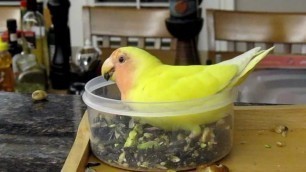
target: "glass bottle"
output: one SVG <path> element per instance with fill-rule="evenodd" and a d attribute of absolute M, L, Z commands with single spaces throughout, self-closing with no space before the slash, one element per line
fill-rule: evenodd
<path fill-rule="evenodd" d="M 25 14 L 27 10 L 27 0 L 21 0 L 20 3 L 20 20 L 21 18 L 20 23 L 21 29 L 22 31 L 22 27 L 23 21 L 22 23 L 23 17 Z"/>
<path fill-rule="evenodd" d="M 102 53 L 102 51 L 96 47 L 92 45 L 90 40 L 88 39 L 87 39 L 84 46 L 78 51 L 75 57 L 71 59 L 71 84 L 68 90 L 70 94 L 82 94 L 84 90 L 85 83 L 87 82 L 91 79 L 95 77 L 100 75 L 100 66 L 101 62 L 100 60 L 100 56 Z"/>
<path fill-rule="evenodd" d="M 47 80 L 45 70 L 37 63 L 35 55 L 31 54 L 23 53 L 19 54 L 17 54 L 13 59 L 13 70 L 15 77 L 15 91 L 17 92 L 26 93 L 30 93 L 36 90 L 46 90 L 47 86 Z"/>
<path fill-rule="evenodd" d="M 36 0 L 28 0 L 27 3 L 27 11 L 23 18 L 23 30 L 25 38 L 30 49 L 32 54 L 36 56 L 38 63 L 46 68 L 48 75 L 49 73 L 49 63 L 48 52 L 46 52 L 47 48 L 45 48 L 46 44 L 46 36 L 44 22 L 43 16 L 35 9 L 37 9 L 37 5 Z"/>
<path fill-rule="evenodd" d="M 44 15 L 44 12 L 43 14 L 44 10 L 44 0 L 37 0 L 37 10 L 40 14 Z"/>
<path fill-rule="evenodd" d="M 8 37 L 9 48 L 8 50 L 12 57 L 13 57 L 17 54 L 20 54 L 22 52 L 22 48 L 21 45 L 18 44 L 17 29 L 17 23 L 15 19 L 8 19 L 7 21 Z"/>
<path fill-rule="evenodd" d="M 21 33 L 21 37 L 19 41 L 20 41 L 22 46 L 23 52 L 28 53 L 30 52 L 29 46 L 27 45 L 27 41 L 26 41 L 23 27 L 23 18 L 25 14 L 27 11 L 27 0 L 21 0 L 20 3 L 20 25 Z"/>
<path fill-rule="evenodd" d="M 50 62 L 52 62 L 54 56 L 55 50 L 55 38 L 54 27 L 52 23 L 48 31 L 47 41 L 48 45 L 48 47 Z"/>
<path fill-rule="evenodd" d="M 73 62 L 79 69 L 81 73 L 87 72 L 89 71 L 93 71 L 100 59 L 100 55 L 102 54 L 101 50 L 93 46 L 90 40 L 88 39 L 86 39 L 85 44 L 78 52 Z M 91 77 L 90 79 L 92 79 Z"/>
<path fill-rule="evenodd" d="M 11 66 L 12 64 L 12 59 L 10 54 L 8 51 L 8 44 L 4 42 L 2 42 L 2 38 L 0 36 L 0 91 L 6 91 L 13 92 L 14 90 L 14 78 Z"/>

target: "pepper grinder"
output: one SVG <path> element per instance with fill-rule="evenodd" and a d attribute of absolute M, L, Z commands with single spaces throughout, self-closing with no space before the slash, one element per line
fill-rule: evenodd
<path fill-rule="evenodd" d="M 55 50 L 53 57 L 51 57 L 50 73 L 50 77 L 51 85 L 53 89 L 68 89 L 70 82 L 69 80 L 70 76 L 70 63 L 69 63 L 71 56 L 70 30 L 68 24 L 68 19 L 70 3 L 69 0 L 49 0 L 47 5 L 50 11 L 52 23 L 54 27 Z"/>
<path fill-rule="evenodd" d="M 200 64 L 199 54 L 197 48 L 197 36 L 200 32 L 202 28 L 203 24 L 203 19 L 201 16 L 201 8 L 199 8 L 200 4 L 201 4 L 202 0 L 170 0 L 170 4 L 169 8 L 170 12 L 170 17 L 166 19 L 166 26 L 168 30 L 172 35 L 178 39 L 177 46 L 177 52 L 175 62 L 175 64 L 180 65 L 193 65 Z"/>

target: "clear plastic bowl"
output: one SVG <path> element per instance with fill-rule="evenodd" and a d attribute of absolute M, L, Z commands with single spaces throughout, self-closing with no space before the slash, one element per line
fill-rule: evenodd
<path fill-rule="evenodd" d="M 200 165 L 212 163 L 219 160 L 228 154 L 231 150 L 233 139 L 233 103 L 236 93 L 233 89 L 224 91 L 212 96 L 186 101 L 149 103 L 135 102 L 125 102 L 120 100 L 120 93 L 116 85 L 112 82 L 106 81 L 101 77 L 97 77 L 86 83 L 83 99 L 88 108 L 91 135 L 90 140 L 91 148 L 94 155 L 102 161 L 112 166 L 135 171 L 161 171 L 169 169 L 178 170 L 186 170 L 195 168 Z"/>

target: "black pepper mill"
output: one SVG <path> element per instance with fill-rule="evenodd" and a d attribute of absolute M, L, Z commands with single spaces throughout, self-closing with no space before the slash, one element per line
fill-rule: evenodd
<path fill-rule="evenodd" d="M 70 66 L 69 62 L 71 55 L 70 28 L 69 30 L 68 21 L 70 3 L 69 0 L 49 0 L 47 4 L 51 14 L 51 17 L 54 28 L 55 50 L 53 57 L 51 57 L 50 73 L 50 77 L 51 85 L 53 89 L 68 89 L 70 82 L 69 80 L 70 76 Z"/>
<path fill-rule="evenodd" d="M 180 65 L 193 65 L 200 64 L 200 61 L 197 48 L 197 36 L 201 30 L 203 23 L 203 19 L 201 16 L 201 8 L 199 8 L 200 4 L 201 4 L 202 0 L 170 0 L 170 7 L 169 5 L 170 13 L 170 18 L 166 19 L 166 25 L 168 30 L 172 35 L 178 39 L 177 46 L 177 52 L 175 62 L 175 64 Z"/>

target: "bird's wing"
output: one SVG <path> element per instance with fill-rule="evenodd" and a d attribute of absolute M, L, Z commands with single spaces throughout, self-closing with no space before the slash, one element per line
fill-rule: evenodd
<path fill-rule="evenodd" d="M 229 64 L 224 65 L 196 66 L 176 66 L 162 65 L 153 70 L 143 75 L 143 77 L 139 79 L 135 87 L 131 91 L 127 99 L 134 101 L 148 102 L 152 101 L 156 102 L 161 101 L 174 101 L 185 100 L 204 97 L 216 93 L 226 87 L 237 74 L 239 68 L 235 65 Z"/>

